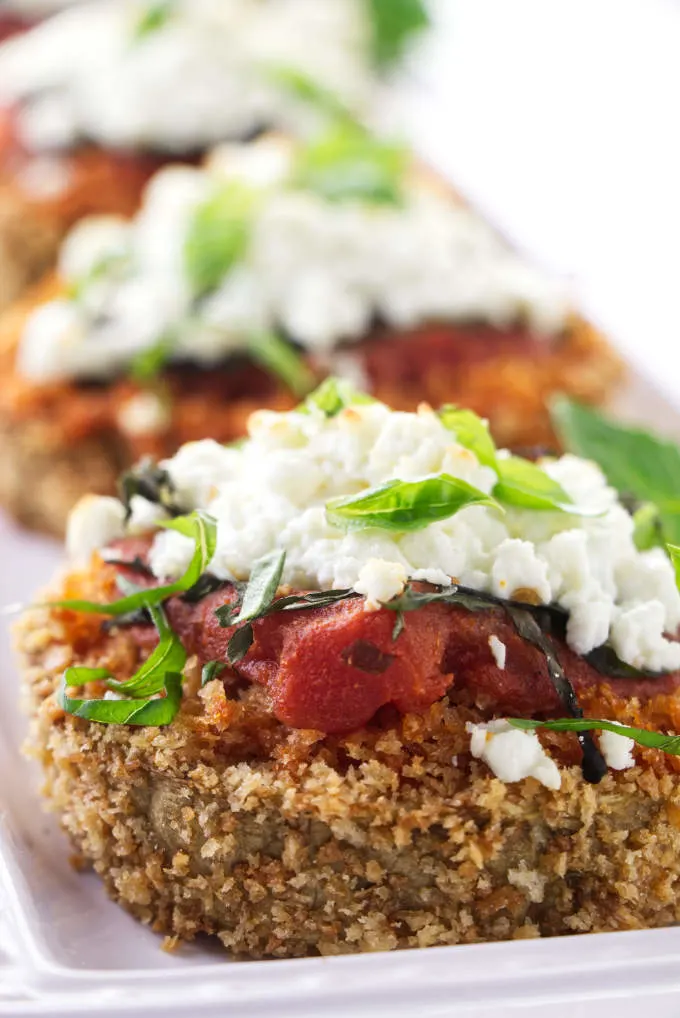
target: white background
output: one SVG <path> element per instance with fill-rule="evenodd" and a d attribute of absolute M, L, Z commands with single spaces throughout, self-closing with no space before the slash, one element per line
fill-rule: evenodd
<path fill-rule="evenodd" d="M 408 131 L 422 150 L 481 209 L 518 244 L 552 268 L 573 278 L 583 308 L 604 325 L 625 354 L 671 396 L 680 401 L 680 11 L 675 0 L 434 0 L 439 28 L 418 62 L 419 96 L 410 109 Z"/>

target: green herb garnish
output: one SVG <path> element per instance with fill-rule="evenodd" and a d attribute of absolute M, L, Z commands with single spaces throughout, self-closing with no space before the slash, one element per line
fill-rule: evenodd
<path fill-rule="evenodd" d="M 197 510 L 189 515 L 158 523 L 161 527 L 176 531 L 195 541 L 195 549 L 189 567 L 181 578 L 171 584 L 136 591 L 112 603 L 100 603 L 83 600 L 65 600 L 51 602 L 51 606 L 77 611 L 113 616 L 122 616 L 136 611 L 141 608 L 150 608 L 163 602 L 174 595 L 188 591 L 195 586 L 207 568 L 214 554 L 216 543 L 217 529 L 215 519 Z"/>
<path fill-rule="evenodd" d="M 251 357 L 271 374 L 279 378 L 288 389 L 297 397 L 301 397 L 313 390 L 317 382 L 317 378 L 294 347 L 275 333 L 270 331 L 261 331 L 248 336 L 248 351 Z"/>
<path fill-rule="evenodd" d="M 177 342 L 177 331 L 173 329 L 168 329 L 152 345 L 136 353 L 131 362 L 128 370 L 129 376 L 139 383 L 146 383 L 157 377 L 169 361 Z"/>
<path fill-rule="evenodd" d="M 497 470 L 497 464 L 496 447 L 490 435 L 488 423 L 472 411 L 447 404 L 440 408 L 438 415 L 445 427 L 454 432 L 458 443 L 475 454 L 481 464 Z"/>
<path fill-rule="evenodd" d="M 354 114 L 335 93 L 298 68 L 284 65 L 268 66 L 263 69 L 264 75 L 280 89 L 287 91 L 290 95 L 318 111 L 330 122 L 346 123 L 359 128 L 358 123 Z"/>
<path fill-rule="evenodd" d="M 215 660 L 208 662 L 203 666 L 201 674 L 201 686 L 202 688 L 218 677 L 227 668 L 227 664 L 222 661 Z"/>
<path fill-rule="evenodd" d="M 246 255 L 257 198 L 255 191 L 240 182 L 230 182 L 223 185 L 196 209 L 189 226 L 184 245 L 184 259 L 187 276 L 196 297 L 204 295 L 217 287 L 233 266 Z"/>
<path fill-rule="evenodd" d="M 137 494 L 150 502 L 157 504 L 171 516 L 183 516 L 185 511 L 178 502 L 176 490 L 169 473 L 147 457 L 121 476 L 118 484 L 119 496 L 126 510 L 126 516 L 128 520 L 131 513 L 131 500 Z"/>
<path fill-rule="evenodd" d="M 394 480 L 358 495 L 329 501 L 326 505 L 326 517 L 331 524 L 346 530 L 377 528 L 401 532 L 423 529 L 432 523 L 449 518 L 468 506 L 482 505 L 504 511 L 495 499 L 464 481 L 447 474 L 442 474 L 414 481 Z"/>
<path fill-rule="evenodd" d="M 391 65 L 401 58 L 408 44 L 429 25 L 430 21 L 425 5 L 421 0 L 364 0 L 372 29 L 372 49 L 375 62 L 382 68 Z"/>
<path fill-rule="evenodd" d="M 628 726 L 605 720 L 585 718 L 575 718 L 540 721 L 530 719 L 508 718 L 508 723 L 518 729 L 527 731 L 542 729 L 558 732 L 583 732 L 603 730 L 627 737 L 643 747 L 660 750 L 671 755 L 680 755 L 680 736 L 671 736 L 666 734 Z"/>
<path fill-rule="evenodd" d="M 374 398 L 354 387 L 351 383 L 344 379 L 335 377 L 328 377 L 307 398 L 301 405 L 297 407 L 298 412 L 307 413 L 312 407 L 323 412 L 328 419 L 337 416 L 342 410 L 355 405 L 365 405 L 377 402 Z"/>
<path fill-rule="evenodd" d="M 565 447 L 570 451 L 598 464 L 609 482 L 623 497 L 632 496 L 643 505 L 653 504 L 658 512 L 658 522 L 662 535 L 662 543 L 680 544 L 680 499 L 677 494 L 680 483 L 680 448 L 671 441 L 657 437 L 642 429 L 616 424 L 594 410 L 562 397 L 553 403 L 552 414 L 555 427 Z M 650 539 L 649 516 L 645 516 L 643 529 L 636 537 L 644 545 Z"/>
<path fill-rule="evenodd" d="M 481 464 L 492 467 L 500 477 L 492 494 L 500 502 L 511 507 L 539 511 L 555 511 L 584 516 L 602 515 L 600 510 L 584 509 L 574 504 L 565 490 L 540 467 L 529 460 L 517 456 L 499 457 L 494 443 L 489 433 L 488 424 L 472 411 L 446 405 L 437 413 L 443 424 L 454 433 L 459 444 L 473 452 Z"/>
<path fill-rule="evenodd" d="M 180 640 L 168 624 L 163 609 L 149 604 L 148 610 L 159 634 L 159 643 L 134 676 L 124 681 L 117 681 L 107 669 L 93 669 L 85 667 L 74 667 L 66 669 L 57 697 L 58 703 L 66 713 L 91 721 L 105 723 L 160 726 L 171 722 L 179 709 L 182 692 L 182 673 L 186 662 L 187 654 Z M 76 699 L 69 697 L 67 689 L 79 687 L 94 681 L 104 681 L 108 689 L 119 695 L 121 699 Z"/>
<path fill-rule="evenodd" d="M 297 155 L 291 182 L 295 186 L 314 192 L 331 202 L 360 201 L 381 205 L 397 205 L 402 203 L 403 180 L 408 163 L 408 151 L 404 146 L 379 139 L 360 128 L 345 124 L 335 124 L 324 136 L 301 148 Z"/>
<path fill-rule="evenodd" d="M 170 19 L 174 12 L 175 0 L 156 0 L 156 2 L 147 4 L 141 13 L 133 29 L 133 38 L 137 41 L 141 40 L 161 29 Z"/>

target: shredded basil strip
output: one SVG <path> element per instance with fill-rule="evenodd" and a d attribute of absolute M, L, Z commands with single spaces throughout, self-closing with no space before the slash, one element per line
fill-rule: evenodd
<path fill-rule="evenodd" d="M 358 495 L 329 501 L 326 505 L 326 518 L 331 524 L 346 530 L 377 528 L 401 532 L 423 529 L 434 522 L 443 520 L 470 506 L 482 505 L 504 511 L 495 499 L 464 481 L 447 474 L 443 473 L 415 481 L 394 480 Z"/>
<path fill-rule="evenodd" d="M 662 535 L 662 542 L 680 546 L 680 447 L 672 441 L 659 437 L 639 428 L 617 424 L 591 408 L 579 404 L 561 396 L 552 403 L 552 417 L 557 432 L 567 450 L 599 464 L 609 483 L 624 497 L 632 496 L 642 504 L 652 503 L 658 509 L 658 522 Z"/>
<path fill-rule="evenodd" d="M 201 686 L 202 688 L 218 677 L 227 667 L 226 662 L 215 660 L 208 662 L 203 666 L 201 674 Z"/>
<path fill-rule="evenodd" d="M 178 337 L 178 331 L 172 328 L 167 330 L 150 346 L 136 353 L 129 366 L 128 373 L 131 378 L 140 383 L 148 382 L 158 376 L 169 360 L 176 345 Z"/>
<path fill-rule="evenodd" d="M 404 146 L 379 139 L 363 129 L 347 123 L 335 123 L 326 134 L 299 149 L 296 157 L 291 180 L 292 185 L 319 194 L 328 202 L 363 201 L 374 204 L 399 205 L 403 202 L 403 183 L 408 163 L 408 152 Z"/>
<path fill-rule="evenodd" d="M 372 404 L 377 402 L 374 398 L 354 387 L 351 383 L 344 379 L 330 376 L 326 379 L 296 408 L 299 413 L 309 413 L 312 408 L 322 411 L 327 418 L 335 417 L 343 410 L 351 406 Z"/>
<path fill-rule="evenodd" d="M 346 123 L 361 129 L 354 114 L 335 93 L 298 68 L 287 65 L 268 65 L 262 68 L 264 76 L 280 89 L 286 91 L 294 98 L 319 111 L 330 122 Z"/>
<path fill-rule="evenodd" d="M 234 181 L 224 184 L 195 210 L 186 235 L 184 247 L 184 263 L 189 282 L 196 297 L 201 297 L 217 287 L 235 264 L 243 258 L 247 250 L 257 198 L 256 192 L 243 183 Z"/>
<path fill-rule="evenodd" d="M 278 377 L 289 390 L 298 398 L 303 397 L 317 385 L 317 378 L 296 349 L 287 341 L 272 331 L 260 331 L 249 335 L 247 342 L 249 355 L 273 376 Z"/>
<path fill-rule="evenodd" d="M 185 509 L 179 505 L 175 488 L 169 473 L 154 462 L 147 456 L 131 469 L 123 474 L 120 479 L 118 485 L 119 496 L 126 510 L 126 519 L 129 519 L 131 512 L 131 501 L 134 496 L 138 495 L 153 503 L 157 504 L 171 516 L 180 516 L 185 515 Z"/>
<path fill-rule="evenodd" d="M 400 59 L 409 43 L 431 23 L 423 0 L 364 0 L 372 30 L 372 48 L 374 60 L 379 67 L 388 67 Z"/>
<path fill-rule="evenodd" d="M 585 718 L 574 718 L 540 721 L 529 719 L 509 718 L 507 722 L 515 728 L 522 730 L 530 730 L 543 729 L 559 732 L 583 732 L 603 730 L 627 737 L 643 747 L 660 750 L 671 755 L 680 755 L 680 736 L 674 736 L 628 726 L 605 720 Z"/>
<path fill-rule="evenodd" d="M 57 698 L 59 704 L 66 713 L 92 721 L 103 723 L 147 725 L 163 725 L 169 723 L 177 713 L 181 699 L 182 674 L 188 656 L 181 642 L 169 625 L 161 607 L 150 606 L 148 610 L 159 635 L 158 645 L 133 677 L 119 682 L 106 668 L 73 667 L 66 669 Z M 79 687 L 95 681 L 105 681 L 107 688 L 123 697 L 119 699 L 76 699 L 69 697 L 67 689 Z M 164 692 L 164 697 L 158 698 Z"/>
<path fill-rule="evenodd" d="M 101 603 L 84 600 L 62 600 L 49 603 L 54 607 L 112 616 L 122 616 L 135 611 L 140 608 L 150 608 L 161 603 L 174 595 L 188 591 L 197 584 L 213 557 L 216 545 L 217 527 L 215 520 L 206 514 L 196 510 L 189 515 L 159 523 L 162 528 L 174 530 L 194 540 L 195 548 L 189 567 L 183 576 L 171 584 L 140 590 L 111 603 Z"/>
<path fill-rule="evenodd" d="M 165 694 L 162 698 L 152 699 L 145 698 L 116 700 L 94 699 L 76 699 L 69 697 L 66 691 L 67 684 L 64 680 L 57 695 L 57 703 L 67 714 L 90 721 L 107 724 L 150 726 L 160 727 L 171 723 L 179 711 L 182 695 L 182 675 L 177 673 L 166 673 L 163 688 Z"/>

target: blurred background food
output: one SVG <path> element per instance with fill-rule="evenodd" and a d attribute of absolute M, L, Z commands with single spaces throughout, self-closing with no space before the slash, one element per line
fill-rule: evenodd
<path fill-rule="evenodd" d="M 323 374 L 341 374 L 399 407 L 455 400 L 489 418 L 498 442 L 523 447 L 555 443 L 545 402 L 557 390 L 600 404 L 616 390 L 621 362 L 599 333 L 613 333 L 636 362 L 670 389 L 674 366 L 656 352 L 670 334 L 659 314 L 672 259 L 650 258 L 647 207 L 654 207 L 657 235 L 664 227 L 658 196 L 635 184 L 658 139 L 627 77 L 637 34 L 655 47 L 655 88 L 667 80 L 662 28 L 680 30 L 680 13 L 670 0 L 651 0 L 645 19 L 640 2 L 498 0 L 176 0 L 84 0 L 4 44 L 0 56 L 0 304 L 39 280 L 0 320 L 0 418 L 6 462 L 0 470 L 0 495 L 26 521 L 56 530 L 80 489 L 110 490 L 116 472 L 142 454 L 166 455 L 180 442 L 206 435 L 229 441 L 243 431 L 248 412 L 257 405 L 292 406 Z M 451 182 L 521 248 L 521 255 L 460 202 Z M 42 5 L 11 3 L 0 11 L 36 21 Z M 26 469 L 43 478 L 26 509 Z M 62 465 L 62 496 L 47 498 L 57 462 Z M 280 133 L 263 142 L 249 140 L 272 128 Z M 628 124 L 648 147 L 633 144 Z"/>

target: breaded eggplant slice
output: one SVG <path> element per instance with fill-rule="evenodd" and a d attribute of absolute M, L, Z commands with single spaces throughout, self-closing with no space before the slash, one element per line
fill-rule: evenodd
<path fill-rule="evenodd" d="M 164 369 L 150 390 L 128 378 L 109 383 L 88 384 L 76 382 L 36 385 L 18 375 L 15 365 L 16 352 L 26 318 L 37 305 L 60 294 L 61 283 L 51 276 L 0 318 L 0 502 L 21 522 L 61 537 L 69 510 L 85 493 L 113 494 L 118 473 L 147 454 L 159 459 L 172 454 L 183 443 L 209 437 L 225 443 L 243 436 L 249 415 L 262 405 L 278 411 L 293 408 L 299 400 L 261 368 L 244 359 L 209 369 L 184 364 Z M 553 339 L 537 338 L 524 328 L 502 331 L 489 326 L 431 325 L 401 333 L 383 328 L 352 348 L 377 398 L 398 409 L 414 410 L 423 400 L 436 407 L 447 401 L 469 407 L 488 419 L 497 444 L 516 448 L 556 446 L 546 402 L 559 391 L 596 406 L 608 400 L 624 371 L 619 357 L 592 325 L 574 315 L 565 333 Z M 159 413 L 148 429 L 134 427 L 129 411 L 141 402 Z M 321 375 L 320 366 L 309 360 L 310 367 Z"/>
<path fill-rule="evenodd" d="M 23 665 L 23 688 L 31 719 L 28 749 L 44 768 L 46 804 L 57 814 L 81 859 L 100 875 L 110 896 L 174 944 L 202 933 L 215 934 L 229 951 L 240 958 L 295 957 L 654 927 L 680 922 L 680 761 L 654 750 L 636 748 L 636 765 L 593 786 L 583 781 L 574 736 L 547 733 L 541 737 L 560 766 L 561 788 L 555 792 L 531 778 L 505 785 L 471 755 L 466 723 L 485 721 L 493 712 L 477 705 L 489 674 L 488 634 L 502 624 L 494 613 L 453 618 L 455 678 L 449 692 L 420 713 L 402 713 L 384 706 L 366 726 L 346 735 L 290 728 L 277 718 L 268 686 L 245 683 L 230 671 L 199 689 L 202 630 L 194 625 L 206 606 L 170 609 L 176 627 L 195 638 L 181 710 L 171 725 L 162 729 L 99 725 L 63 714 L 54 696 L 67 665 L 103 666 L 120 677 L 130 675 L 147 653 L 142 627 L 101 632 L 101 618 L 55 609 L 37 609 L 25 615 L 17 634 Z M 603 716 L 643 727 L 680 728 L 678 676 L 667 676 L 661 686 L 599 680 L 583 663 L 578 680 L 580 703 L 588 716 Z M 95 557 L 87 572 L 71 576 L 51 596 L 108 598 L 115 589 L 115 569 Z M 548 673 L 536 647 L 510 647 L 516 669 Z M 496 669 L 507 698 L 512 678 Z M 520 639 L 508 629 L 501 634 L 507 643 Z M 437 605 L 438 619 L 444 625 L 445 607 Z"/>

